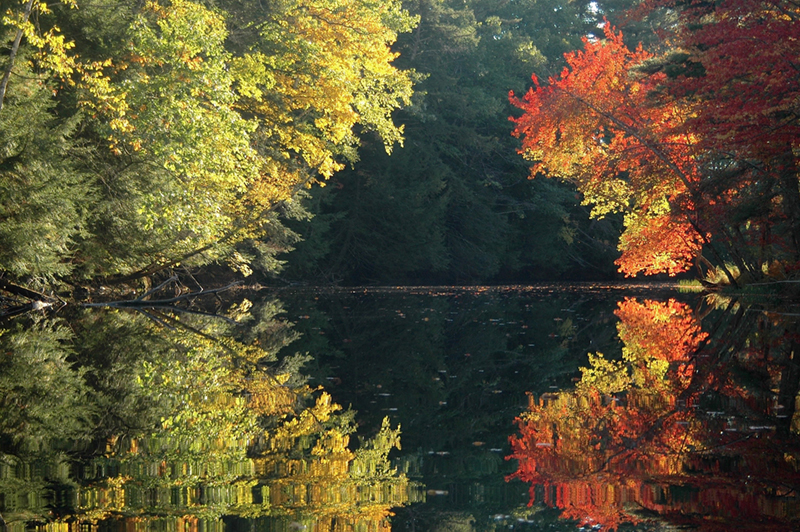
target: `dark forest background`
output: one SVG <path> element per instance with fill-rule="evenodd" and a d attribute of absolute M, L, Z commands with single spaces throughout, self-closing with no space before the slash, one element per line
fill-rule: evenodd
<path fill-rule="evenodd" d="M 563 53 L 581 47 L 581 38 L 598 32 L 598 24 L 624 6 L 593 2 L 471 0 L 467 1 L 413 1 L 403 3 L 411 14 L 420 16 L 419 25 L 410 33 L 400 35 L 394 49 L 400 53 L 395 65 L 419 73 L 413 104 L 395 113 L 396 122 L 405 125 L 405 143 L 388 155 L 379 140 L 364 136 L 359 161 L 333 177 L 326 187 L 312 189 L 304 202 L 314 218 L 289 225 L 304 238 L 285 259 L 289 262 L 281 278 L 289 281 L 338 282 L 349 284 L 394 284 L 523 282 L 561 279 L 572 280 L 607 279 L 615 277 L 616 243 L 623 224 L 621 215 L 589 220 L 589 210 L 572 186 L 545 178 L 529 180 L 529 163 L 518 155 L 519 140 L 512 137 L 508 117 L 520 113 L 508 103 L 508 92 L 524 93 L 531 84 L 532 72 L 544 79 L 564 68 Z M 649 32 L 630 27 L 631 40 L 646 38 Z"/>

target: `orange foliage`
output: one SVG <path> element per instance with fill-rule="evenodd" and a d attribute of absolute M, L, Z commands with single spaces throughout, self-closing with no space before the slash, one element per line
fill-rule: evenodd
<path fill-rule="evenodd" d="M 686 270 L 699 251 L 702 239 L 676 205 L 682 197 L 696 190 L 698 172 L 694 149 L 695 137 L 681 128 L 686 116 L 694 112 L 690 103 L 653 97 L 665 79 L 665 74 L 635 75 L 633 69 L 654 57 L 640 47 L 632 51 L 624 44 L 621 34 L 606 24 L 604 40 L 584 40 L 584 50 L 564 55 L 569 66 L 557 77 L 551 77 L 543 87 L 534 75 L 534 86 L 521 100 L 510 94 L 510 102 L 524 111 L 523 116 L 511 119 L 516 124 L 513 134 L 523 139 L 521 153 L 533 161 L 532 176 L 541 173 L 574 183 L 584 196 L 585 203 L 593 205 L 592 215 L 600 217 L 612 212 L 627 212 L 626 229 L 620 248 L 624 253 L 618 264 L 626 275 L 665 273 L 673 274 Z"/>
<path fill-rule="evenodd" d="M 630 349 L 639 351 L 647 356 L 671 362 L 687 362 L 698 346 L 709 335 L 703 331 L 688 305 L 671 299 L 666 302 L 646 300 L 642 303 L 632 298 L 627 298 L 619 303 L 615 314 L 620 320 L 618 327 L 620 340 Z"/>
<path fill-rule="evenodd" d="M 796 262 L 800 247 L 800 195 L 797 188 L 800 115 L 796 112 L 800 89 L 796 72 L 800 69 L 800 8 L 790 1 L 735 0 L 689 3 L 672 0 L 648 0 L 638 9 L 646 14 L 665 6 L 677 16 L 677 23 L 660 27 L 664 52 L 659 57 L 640 48 L 631 51 L 622 41 L 622 35 L 606 25 L 603 40 L 584 40 L 584 50 L 565 55 L 568 67 L 544 86 L 534 77 L 534 86 L 521 100 L 511 95 L 511 102 L 524 112 L 515 121 L 514 135 L 522 138 L 522 154 L 533 162 L 531 175 L 544 174 L 574 183 L 598 217 L 614 211 L 626 213 L 626 228 L 619 245 L 623 255 L 616 263 L 625 275 L 685 272 L 713 237 L 749 273 L 759 275 L 765 257 L 790 256 Z"/>
<path fill-rule="evenodd" d="M 676 522 L 692 521 L 685 515 L 712 515 L 716 518 L 757 519 L 788 522 L 795 518 L 791 501 L 777 502 L 771 494 L 777 478 L 787 477 L 787 456 L 766 439 L 749 437 L 745 431 L 763 429 L 732 426 L 729 418 L 698 409 L 699 395 L 720 383 L 695 370 L 697 354 L 709 338 L 688 306 L 676 301 L 638 301 L 630 298 L 620 302 L 617 311 L 619 336 L 623 344 L 623 361 L 617 362 L 590 355 L 591 369 L 583 369 L 583 378 L 574 389 L 530 398 L 529 409 L 517 419 L 519 433 L 511 437 L 512 459 L 518 460 L 518 468 L 511 477 L 530 483 L 531 505 L 540 497 L 545 504 L 564 510 L 562 516 L 612 530 L 624 523 L 642 520 L 632 509 L 639 508 L 659 513 Z M 740 396 L 723 378 L 715 393 L 729 394 L 733 406 L 742 403 Z M 747 474 L 751 484 L 743 486 L 739 478 Z"/>
<path fill-rule="evenodd" d="M 620 272 L 632 277 L 641 271 L 646 275 L 666 273 L 672 276 L 690 269 L 694 259 L 701 251 L 703 242 L 696 230 L 688 223 L 669 215 L 647 216 L 633 223 L 627 223 L 627 229 L 620 239 L 619 248 L 623 255 L 616 261 Z"/>

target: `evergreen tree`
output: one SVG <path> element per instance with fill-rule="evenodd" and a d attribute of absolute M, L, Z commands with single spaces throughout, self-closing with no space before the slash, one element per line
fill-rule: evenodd
<path fill-rule="evenodd" d="M 86 236 L 87 217 L 95 195 L 89 176 L 80 169 L 80 161 L 85 160 L 90 153 L 74 139 L 79 118 L 75 115 L 64 118 L 56 114 L 51 80 L 25 67 L 24 53 L 11 80 L 0 116 L 0 269 L 20 278 L 28 278 L 41 283 L 72 272 L 70 260 L 74 255 L 78 241 Z"/>

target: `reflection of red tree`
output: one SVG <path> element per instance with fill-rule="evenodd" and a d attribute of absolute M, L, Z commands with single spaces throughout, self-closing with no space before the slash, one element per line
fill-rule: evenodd
<path fill-rule="evenodd" d="M 699 343 L 707 337 L 707 333 L 702 332 L 700 325 L 685 304 L 672 300 L 661 302 L 647 300 L 641 303 L 634 299 L 627 298 L 618 304 L 618 309 L 615 313 L 620 320 L 618 328 L 620 340 L 630 349 L 640 349 L 649 356 L 671 362 L 686 362 L 698 347 Z"/>
<path fill-rule="evenodd" d="M 701 342 L 707 338 L 708 334 L 701 331 L 700 325 L 685 305 L 672 300 L 665 302 L 646 301 L 642 303 L 629 298 L 619 303 L 616 313 L 619 318 L 618 332 L 620 339 L 630 351 L 641 354 L 641 359 L 657 359 L 671 363 L 676 373 L 675 383 L 685 386 L 690 381 L 694 371 L 694 364 L 691 358 Z"/>
<path fill-rule="evenodd" d="M 733 416 L 698 408 L 701 394 L 712 393 L 737 409 L 746 393 L 731 377 L 709 377 L 711 367 L 694 371 L 697 351 L 708 339 L 688 306 L 675 301 L 659 302 L 628 299 L 618 304 L 619 335 L 624 344 L 622 361 L 607 361 L 600 355 L 590 358 L 591 364 L 574 390 L 545 394 L 537 400 L 531 397 L 529 410 L 517 420 L 520 434 L 511 437 L 512 457 L 520 463 L 513 476 L 531 484 L 531 505 L 539 497 L 545 504 L 562 509 L 565 517 L 614 529 L 624 522 L 638 522 L 637 510 L 656 512 L 678 523 L 695 523 L 706 515 L 718 520 L 720 530 L 736 521 L 737 529 L 747 529 L 749 522 L 757 523 L 760 530 L 768 523 L 800 524 L 800 500 L 790 489 L 800 487 L 797 446 L 780 448 L 763 414 L 748 423 L 732 422 Z M 712 530 L 716 527 L 704 521 L 703 528 Z M 747 410 L 752 413 L 753 404 L 750 400 Z"/>

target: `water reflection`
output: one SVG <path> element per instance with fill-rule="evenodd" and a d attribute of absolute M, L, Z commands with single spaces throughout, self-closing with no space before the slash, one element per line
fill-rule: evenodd
<path fill-rule="evenodd" d="M 588 528 L 601 526 L 607 529 L 658 518 L 675 525 L 698 527 L 704 530 L 791 530 L 800 524 L 799 422 L 796 407 L 800 375 L 797 364 L 798 328 L 771 315 L 718 299 L 717 303 L 726 307 L 722 313 L 708 309 L 699 315 L 685 303 L 629 298 L 617 304 L 618 334 L 623 344 L 621 357 L 607 357 L 598 352 L 591 354 L 578 383 L 571 389 L 531 397 L 528 411 L 518 418 L 519 433 L 512 437 L 513 458 L 519 463 L 513 476 L 531 484 L 531 503 L 542 501 Z"/>
<path fill-rule="evenodd" d="M 391 466 L 387 454 L 399 446 L 399 430 L 387 422 L 357 446 L 351 439 L 356 429 L 352 413 L 341 409 L 322 388 L 308 385 L 299 368 L 307 357 L 276 358 L 276 351 L 296 336 L 286 322 L 274 318 L 281 311 L 276 301 L 264 301 L 253 307 L 247 300 L 229 307 L 225 313 L 231 320 L 250 320 L 249 328 L 233 328 L 226 322 L 183 313 L 152 316 L 122 311 L 83 311 L 68 317 L 15 324 L 0 335 L 0 507 L 8 530 L 73 530 L 87 526 L 118 530 L 220 530 L 225 520 L 248 519 L 268 530 L 388 530 L 390 510 L 417 498 L 406 476 Z"/>
<path fill-rule="evenodd" d="M 558 512 L 542 507 L 527 508 L 527 489 L 521 481 L 505 482 L 505 477 L 513 472 L 513 463 L 502 459 L 511 451 L 507 441 L 515 418 L 528 402 L 526 392 L 542 393 L 570 386 L 589 350 L 602 349 L 610 354 L 619 350 L 614 313 L 619 286 L 553 286 L 476 288 L 438 287 L 363 289 L 281 293 L 291 316 L 297 316 L 296 329 L 304 334 L 292 348 L 317 354 L 308 369 L 315 382 L 325 383 L 339 401 L 353 406 L 363 427 L 377 427 L 384 415 L 403 427 L 402 467 L 412 477 L 425 483 L 427 503 L 399 508 L 392 524 L 395 530 L 441 531 L 452 530 L 541 530 L 575 530 L 573 521 L 558 519 Z M 653 287 L 641 287 L 649 294 Z"/>
<path fill-rule="evenodd" d="M 574 530 L 579 526 L 645 531 L 688 525 L 702 529 L 798 529 L 798 395 L 800 371 L 794 358 L 800 330 L 779 315 L 720 298 L 699 303 L 693 295 L 587 286 L 483 289 L 436 288 L 283 292 L 280 302 L 270 296 L 208 303 L 220 308 L 190 307 L 199 312 L 224 314 L 228 321 L 182 312 L 95 309 L 35 315 L 31 320 L 8 323 L 0 338 L 0 510 L 10 530 L 194 531 L 393 530 L 439 531 Z"/>

